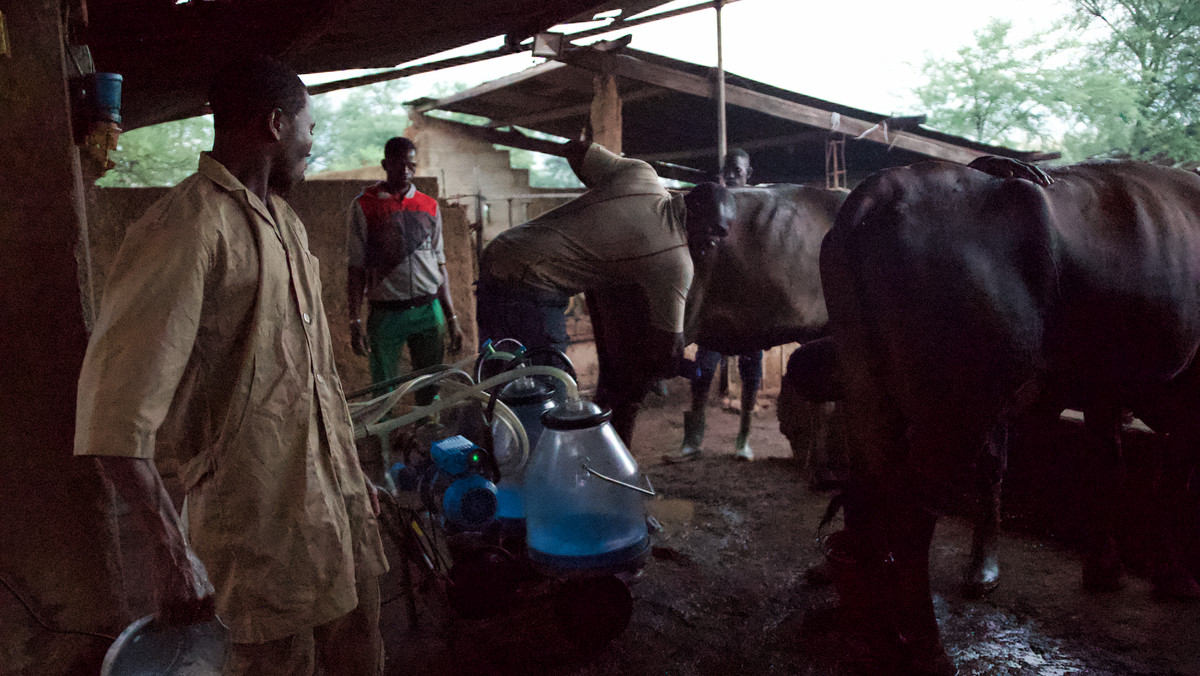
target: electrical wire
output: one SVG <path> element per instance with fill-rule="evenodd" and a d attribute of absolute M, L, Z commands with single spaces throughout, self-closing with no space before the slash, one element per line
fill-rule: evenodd
<path fill-rule="evenodd" d="M 118 637 L 96 632 L 77 630 L 71 630 L 52 627 L 40 617 L 34 610 L 29 602 L 19 594 L 13 586 L 2 576 L 0 576 L 0 582 L 24 608 L 29 615 L 44 629 L 49 632 L 59 634 L 80 635 L 104 639 L 110 642 L 116 641 Z"/>

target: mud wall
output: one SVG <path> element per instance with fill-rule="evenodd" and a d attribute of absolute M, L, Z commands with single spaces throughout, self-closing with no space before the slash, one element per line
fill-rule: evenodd
<path fill-rule="evenodd" d="M 348 180 L 305 181 L 294 188 L 288 199 L 307 229 L 311 249 L 321 262 L 322 296 L 330 324 L 337 366 L 348 392 L 370 384 L 366 359 L 353 354 L 350 348 L 346 288 L 347 257 L 346 248 L 346 218 L 351 203 L 366 183 Z M 101 297 L 106 274 L 123 238 L 126 227 L 143 214 L 153 202 L 167 192 L 169 188 L 95 188 L 89 201 L 89 217 L 96 296 Z M 457 314 L 467 336 L 463 351 L 474 351 L 476 347 L 475 316 L 473 289 L 475 266 L 471 235 L 464 206 L 442 202 L 444 242 L 453 298 Z M 438 192 L 436 179 L 419 177 L 415 180 L 418 190 L 435 196 Z"/>

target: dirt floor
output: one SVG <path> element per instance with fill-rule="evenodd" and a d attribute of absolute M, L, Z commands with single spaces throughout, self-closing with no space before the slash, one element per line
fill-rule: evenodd
<path fill-rule="evenodd" d="M 416 595 L 417 625 L 411 625 L 397 565 L 385 580 L 384 632 L 388 647 L 388 674 L 409 675 L 575 674 L 579 675 L 842 674 L 878 673 L 879 667 L 862 663 L 860 646 L 831 624 L 834 590 L 806 582 L 805 571 L 823 559 L 815 538 L 819 519 L 831 495 L 810 489 L 778 430 L 771 401 L 758 413 L 751 440 L 757 459 L 749 463 L 733 461 L 737 414 L 710 407 L 704 458 L 683 465 L 664 465 L 659 458 L 679 445 L 684 398 L 682 391 L 650 403 L 639 422 L 633 453 L 660 495 L 650 505 L 664 529 L 654 537 L 653 556 L 632 585 L 632 617 L 626 632 L 599 650 L 580 650 L 567 641 L 553 608 L 566 589 L 556 580 L 528 581 L 501 614 L 484 620 L 464 620 L 451 613 L 437 585 L 426 581 Z M 971 535 L 964 521 L 944 517 L 935 536 L 932 579 L 946 646 L 963 674 L 1200 674 L 1200 604 L 1155 602 L 1147 582 L 1133 578 L 1121 592 L 1088 595 L 1080 589 L 1078 557 L 1062 537 L 1030 536 L 1024 525 L 1044 517 L 1027 512 L 1008 522 L 1002 549 L 1003 580 L 1000 589 L 982 601 L 964 601 L 957 590 Z"/>

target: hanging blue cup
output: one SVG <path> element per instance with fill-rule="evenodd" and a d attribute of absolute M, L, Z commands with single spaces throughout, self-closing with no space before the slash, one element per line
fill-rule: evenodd
<path fill-rule="evenodd" d="M 92 73 L 84 76 L 84 96 L 90 107 L 93 119 L 97 121 L 111 121 L 119 124 L 121 120 L 120 112 L 123 77 L 117 73 Z"/>

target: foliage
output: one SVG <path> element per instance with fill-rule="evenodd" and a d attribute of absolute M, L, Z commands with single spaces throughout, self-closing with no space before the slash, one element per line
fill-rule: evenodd
<path fill-rule="evenodd" d="M 342 97 L 327 93 L 313 98 L 313 112 L 317 127 L 310 164 L 310 172 L 354 169 L 378 164 L 382 157 L 382 149 L 388 138 L 403 135 L 408 126 L 408 117 L 403 104 L 411 97 L 405 94 L 408 84 L 401 80 L 392 80 L 346 90 Z"/>
<path fill-rule="evenodd" d="M 1045 94 L 1055 87 L 1053 73 L 1046 67 L 1047 53 L 1037 48 L 1041 41 L 1037 37 L 1014 43 L 1010 41 L 1011 22 L 994 20 L 975 34 L 975 44 L 961 47 L 953 59 L 929 59 L 922 69 L 929 82 L 916 92 L 922 104 L 929 113 L 929 126 L 972 138 L 980 142 L 998 144 L 1042 145 L 1051 141 L 1046 123 L 1063 108 Z"/>
<path fill-rule="evenodd" d="M 138 187 L 176 184 L 196 170 L 199 153 L 212 147 L 213 127 L 211 115 L 155 125 L 130 131 L 121 135 L 118 150 L 110 155 L 116 166 L 97 182 L 98 185 L 112 187 Z"/>
<path fill-rule="evenodd" d="M 1195 164 L 1200 158 L 1200 4 L 1196 0 L 1072 0 L 1074 15 L 1053 29 L 1020 41 L 1011 40 L 1009 22 L 995 21 L 976 33 L 974 44 L 961 48 L 952 59 L 929 59 L 923 68 L 928 82 L 915 92 L 928 112 L 931 126 L 983 142 L 1039 149 L 1062 149 L 1065 159 L 1078 160 L 1093 156 L 1129 156 L 1170 164 Z"/>
<path fill-rule="evenodd" d="M 355 169 L 376 164 L 381 160 L 383 146 L 389 138 L 403 134 L 409 125 L 404 103 L 412 97 L 404 80 L 393 80 L 313 97 L 312 110 L 316 125 L 313 151 L 309 163 L 309 172 Z M 103 186 L 132 187 L 174 185 L 195 171 L 199 153 L 212 147 L 213 133 L 211 115 L 161 124 L 130 131 L 121 136 L 118 149 L 112 156 L 117 166 L 97 183 Z M 540 187 L 576 187 L 580 185 L 564 159 L 516 150 L 511 152 L 513 166 L 530 170 L 531 184 Z M 436 98 L 452 94 L 466 86 L 459 83 L 441 83 L 430 95 Z M 442 117 L 463 120 L 467 117 L 451 113 Z"/>
<path fill-rule="evenodd" d="M 552 156 L 519 149 L 510 149 L 510 164 L 515 168 L 530 170 L 530 183 L 532 187 L 551 188 L 579 188 L 583 186 L 564 157 Z"/>
<path fill-rule="evenodd" d="M 1077 25 L 1081 27 L 1103 26 L 1106 37 L 1096 45 L 1094 53 L 1097 64 L 1121 73 L 1134 91 L 1139 115 L 1132 123 L 1133 127 L 1128 150 L 1134 156 L 1175 163 L 1200 161 L 1200 10 L 1200 4 L 1194 0 L 1074 0 Z"/>

